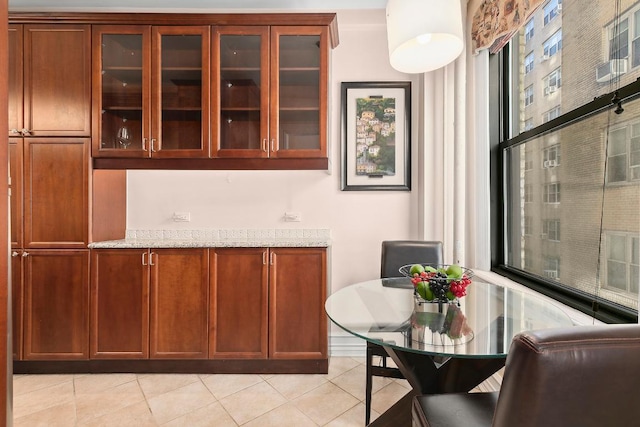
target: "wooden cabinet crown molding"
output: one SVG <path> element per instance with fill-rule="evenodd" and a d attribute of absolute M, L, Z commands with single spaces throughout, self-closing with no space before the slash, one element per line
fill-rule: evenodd
<path fill-rule="evenodd" d="M 201 14 L 187 13 L 183 14 L 167 13 L 76 13 L 54 12 L 17 12 L 9 14 L 9 23 L 55 23 L 98 24 L 105 25 L 112 24 L 135 25 L 262 25 L 297 26 L 321 25 L 329 27 L 330 44 L 333 49 L 339 45 L 337 17 L 336 13 L 259 13 L 213 14 L 205 13 Z"/>

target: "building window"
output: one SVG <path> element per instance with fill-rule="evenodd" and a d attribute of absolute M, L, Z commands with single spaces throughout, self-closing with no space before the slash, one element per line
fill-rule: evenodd
<path fill-rule="evenodd" d="M 558 280 L 560 277 L 560 260 L 556 257 L 546 257 L 544 260 L 543 276 L 550 279 Z"/>
<path fill-rule="evenodd" d="M 607 183 L 617 183 L 640 180 L 640 122 L 611 130 L 608 136 L 608 147 Z"/>
<path fill-rule="evenodd" d="M 525 69 L 525 75 L 529 73 L 533 70 L 534 64 L 534 53 L 532 52 L 526 56 L 524 61 Z"/>
<path fill-rule="evenodd" d="M 561 87 L 562 83 L 561 76 L 561 68 L 557 68 L 548 75 L 543 79 L 544 87 L 544 92 L 545 96 L 555 93 L 559 87 Z"/>
<path fill-rule="evenodd" d="M 533 202 L 533 197 L 532 184 L 525 184 L 523 188 L 523 193 L 524 191 L 523 198 L 525 203 L 529 203 Z M 527 234 L 532 234 L 530 233 L 524 233 Z"/>
<path fill-rule="evenodd" d="M 528 106 L 532 104 L 534 99 L 533 86 L 534 85 L 531 85 L 526 88 L 524 93 L 525 99 L 525 106 Z"/>
<path fill-rule="evenodd" d="M 523 235 L 531 235 L 532 233 L 532 218 L 528 216 L 525 216 L 524 218 L 523 231 Z"/>
<path fill-rule="evenodd" d="M 609 60 L 627 58 L 629 54 L 629 32 L 628 30 L 629 20 L 625 19 L 620 21 L 617 28 L 615 25 L 610 25 L 608 29 L 609 47 Z"/>
<path fill-rule="evenodd" d="M 560 183 L 555 182 L 544 185 L 544 202 L 549 204 L 556 203 L 560 203 Z"/>
<path fill-rule="evenodd" d="M 543 150 L 543 168 L 550 168 L 558 166 L 560 163 L 560 145 L 556 144 Z"/>
<path fill-rule="evenodd" d="M 532 170 L 533 168 L 533 155 L 532 151 L 525 150 L 524 153 L 524 169 L 525 171 Z"/>
<path fill-rule="evenodd" d="M 533 38 L 534 34 L 534 21 L 532 17 L 525 25 L 525 42 L 527 42 Z"/>
<path fill-rule="evenodd" d="M 550 0 L 544 7 L 544 26 L 548 25 L 551 21 L 557 17 L 562 9 L 561 4 L 562 6 L 562 0 Z"/>
<path fill-rule="evenodd" d="M 632 67 L 636 67 L 636 66 L 640 65 L 640 10 L 637 10 L 633 15 L 634 26 L 633 27 L 632 53 Z"/>
<path fill-rule="evenodd" d="M 560 29 L 555 33 L 548 39 L 543 43 L 543 52 L 545 59 L 553 56 L 557 53 L 562 49 L 562 30 Z"/>
<path fill-rule="evenodd" d="M 555 241 L 560 241 L 560 221 L 556 219 L 546 220 L 543 223 L 543 235 L 542 237 L 548 240 Z"/>
<path fill-rule="evenodd" d="M 639 290 L 638 286 L 640 279 L 640 237 L 637 235 L 631 235 L 627 233 L 606 233 L 606 287 L 615 290 L 628 292 L 637 295 Z"/>
<path fill-rule="evenodd" d="M 547 111 L 543 114 L 542 120 L 544 124 L 545 123 L 554 119 L 560 116 L 561 112 L 561 110 L 560 106 L 557 106 Z"/>
<path fill-rule="evenodd" d="M 524 127 L 523 131 L 527 131 L 533 128 L 534 126 L 533 122 L 533 118 L 527 118 L 524 123 Z"/>

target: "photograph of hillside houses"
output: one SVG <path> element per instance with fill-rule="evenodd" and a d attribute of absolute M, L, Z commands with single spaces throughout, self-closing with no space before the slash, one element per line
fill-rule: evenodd
<path fill-rule="evenodd" d="M 365 98 L 357 98 L 356 103 L 357 120 L 356 125 L 356 175 L 395 175 L 396 151 L 396 125 L 395 121 L 396 97 L 369 96 Z"/>

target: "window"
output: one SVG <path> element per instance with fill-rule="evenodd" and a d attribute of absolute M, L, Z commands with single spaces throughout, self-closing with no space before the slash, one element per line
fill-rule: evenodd
<path fill-rule="evenodd" d="M 638 290 L 640 262 L 640 236 L 623 233 L 608 233 L 606 236 L 606 282 L 605 286 L 610 289 L 637 294 Z"/>
<path fill-rule="evenodd" d="M 562 83 L 561 78 L 561 68 L 557 68 L 544 78 L 543 82 L 544 84 L 544 92 L 545 96 L 555 93 Z"/>
<path fill-rule="evenodd" d="M 534 65 L 534 53 L 532 52 L 526 56 L 524 61 L 525 67 L 525 75 L 533 71 Z"/>
<path fill-rule="evenodd" d="M 560 183 L 555 182 L 553 183 L 549 183 L 544 186 L 544 203 L 560 203 Z"/>
<path fill-rule="evenodd" d="M 550 220 L 545 220 L 543 223 L 543 238 L 553 241 L 560 241 L 560 221 L 557 219 Z"/>
<path fill-rule="evenodd" d="M 552 20 L 558 16 L 561 10 L 562 0 L 551 0 L 545 5 L 543 9 L 544 13 L 544 26 L 548 25 Z"/>
<path fill-rule="evenodd" d="M 640 121 L 633 124 L 611 130 L 608 135 L 609 143 L 607 173 L 607 183 L 609 184 L 640 180 Z"/>
<path fill-rule="evenodd" d="M 526 88 L 524 93 L 525 99 L 525 106 L 528 106 L 532 104 L 533 102 L 533 85 L 531 85 Z"/>
<path fill-rule="evenodd" d="M 562 30 L 560 29 L 555 33 L 548 39 L 543 43 L 543 54 L 547 57 L 551 57 L 557 54 L 562 48 Z"/>
<path fill-rule="evenodd" d="M 554 119 L 560 116 L 560 106 L 557 106 L 549 110 L 544 113 L 543 112 L 542 122 L 545 123 Z"/>
<path fill-rule="evenodd" d="M 532 17 L 525 25 L 525 42 L 528 42 L 534 35 L 534 21 Z"/>
<path fill-rule="evenodd" d="M 492 234 L 492 270 L 579 309 L 606 322 L 638 322 L 638 253 L 640 198 L 640 0 L 633 0 L 625 4 L 620 27 L 612 33 L 615 9 L 611 8 L 572 7 L 563 11 L 561 19 L 555 19 L 561 2 L 547 1 L 531 17 L 534 22 L 552 24 L 537 30 L 535 37 L 527 44 L 525 30 L 516 33 L 499 54 L 490 57 L 490 66 L 504 70 L 503 81 L 494 81 L 496 90 L 488 97 L 490 117 L 495 128 L 492 132 L 492 198 L 498 205 L 491 215 L 497 231 Z M 535 50 L 541 55 L 545 48 L 554 58 L 526 72 L 527 57 Z M 613 67 L 617 61 L 609 61 L 613 45 L 622 53 L 627 49 L 631 57 L 620 61 L 622 69 Z M 532 84 L 537 97 L 532 105 L 525 107 L 525 99 Z M 611 102 L 616 89 L 623 98 L 621 113 Z M 615 85 L 605 84 L 605 74 L 615 75 Z M 606 65 L 611 67 L 599 74 L 599 67 Z M 571 35 L 571 43 L 564 43 L 567 35 Z M 491 73 L 492 78 L 498 78 L 499 73 Z"/>
<path fill-rule="evenodd" d="M 557 144 L 547 148 L 543 150 L 543 168 L 550 168 L 558 166 L 560 163 L 560 146 Z"/>
<path fill-rule="evenodd" d="M 618 29 L 614 24 L 610 25 L 608 30 L 609 36 L 609 59 L 618 59 L 627 58 L 629 54 L 629 42 L 628 19 L 624 19 L 618 23 Z"/>

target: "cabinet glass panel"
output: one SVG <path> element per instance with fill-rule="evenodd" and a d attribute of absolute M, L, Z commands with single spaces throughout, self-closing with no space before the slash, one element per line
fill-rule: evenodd
<path fill-rule="evenodd" d="M 261 149 L 260 125 L 261 113 L 261 62 L 261 35 L 221 35 L 220 40 L 220 137 L 220 149 Z"/>
<path fill-rule="evenodd" d="M 163 35 L 161 41 L 162 120 L 161 147 L 163 151 L 170 150 L 200 149 L 203 143 L 202 126 L 202 65 L 202 35 Z"/>
<path fill-rule="evenodd" d="M 142 149 L 142 85 L 143 77 L 142 34 L 102 34 L 102 116 L 101 149 Z"/>
<path fill-rule="evenodd" d="M 295 35 L 281 35 L 279 42 L 279 85 L 279 150 L 297 150 L 320 149 L 320 96 L 319 92 L 320 82 L 320 36 L 316 35 L 299 36 Z"/>

